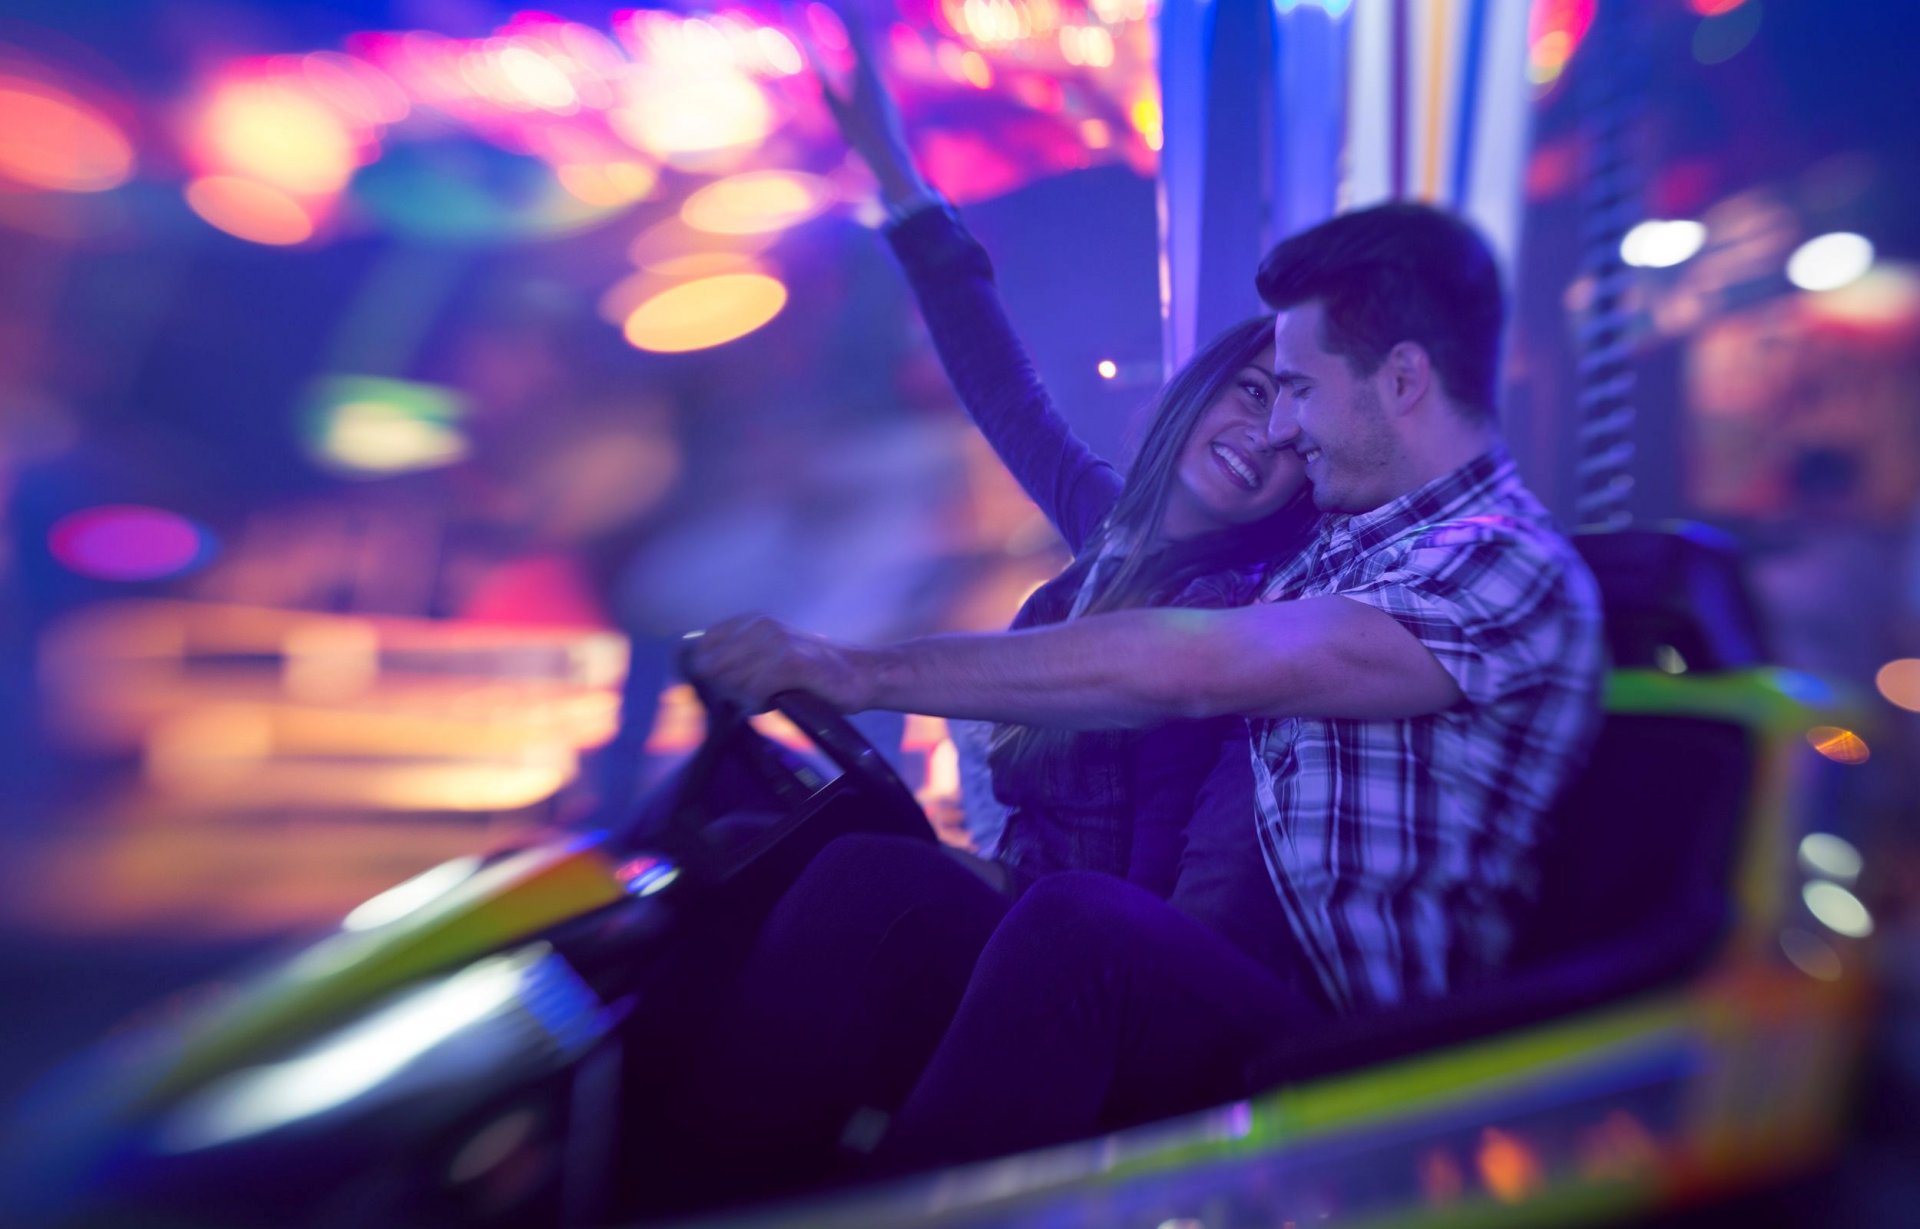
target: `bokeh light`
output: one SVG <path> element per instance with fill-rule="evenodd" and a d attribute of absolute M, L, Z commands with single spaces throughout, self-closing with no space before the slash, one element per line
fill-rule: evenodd
<path fill-rule="evenodd" d="M 1628 265 L 1645 268 L 1667 268 L 1683 263 L 1699 252 L 1706 239 L 1706 227 L 1697 221 L 1649 219 L 1634 226 L 1622 239 L 1620 250 L 1622 260 Z"/>
<path fill-rule="evenodd" d="M 1498 1201 L 1509 1204 L 1521 1202 L 1540 1190 L 1545 1181 L 1545 1173 L 1537 1152 L 1517 1135 L 1493 1127 L 1482 1131 L 1475 1159 L 1482 1181 Z"/>
<path fill-rule="evenodd" d="M 1115 45 L 1111 34 L 1103 27 L 1066 25 L 1059 30 L 1059 40 L 1062 57 L 1071 65 L 1098 68 L 1112 67 L 1115 55 Z"/>
<path fill-rule="evenodd" d="M 645 198 L 653 193 L 659 179 L 657 168 L 631 159 L 597 163 L 571 163 L 556 167 L 555 174 L 562 186 L 582 202 L 600 208 L 617 208 Z"/>
<path fill-rule="evenodd" d="M 627 340 L 638 349 L 656 352 L 684 352 L 717 346 L 755 331 L 778 315 L 787 301 L 787 288 L 778 280 L 765 274 L 745 273 L 705 278 L 670 288 L 646 300 L 629 315 L 622 330 Z"/>
<path fill-rule="evenodd" d="M 1864 275 L 1842 287 L 1809 296 L 1805 306 L 1809 319 L 1826 322 L 1867 333 L 1892 333 L 1910 335 L 1920 323 L 1920 273 L 1910 266 L 1877 261 Z"/>
<path fill-rule="evenodd" d="M 653 262 L 646 270 L 657 278 L 679 281 L 686 281 L 723 274 L 755 272 L 771 274 L 771 270 L 748 253 L 733 251 L 693 252 L 692 253 Z"/>
<path fill-rule="evenodd" d="M 1780 941 L 1782 952 L 1788 960 L 1803 972 L 1817 980 L 1830 982 L 1839 980 L 1844 973 L 1844 967 L 1838 953 L 1824 939 L 1800 927 L 1790 927 L 1782 931 Z"/>
<path fill-rule="evenodd" d="M 627 256 L 635 265 L 650 268 L 691 255 L 722 251 L 749 255 L 767 250 L 777 238 L 777 232 L 723 235 L 694 230 L 676 213 L 649 227 L 634 238 L 628 248 Z"/>
<path fill-rule="evenodd" d="M 970 50 L 961 54 L 958 61 L 960 79 L 978 89 L 985 90 L 992 86 L 994 78 L 991 67 L 986 60 L 979 52 Z"/>
<path fill-rule="evenodd" d="M 238 175 L 297 194 L 329 194 L 343 188 L 361 161 L 358 142 L 339 114 L 311 95 L 271 80 L 239 78 L 217 87 L 198 116 L 193 144 L 194 153 L 205 169 Z"/>
<path fill-rule="evenodd" d="M 647 270 L 641 270 L 627 275 L 601 293 L 597 301 L 597 312 L 602 319 L 617 327 L 624 327 L 626 321 L 640 305 L 670 285 L 670 281 Z"/>
<path fill-rule="evenodd" d="M 648 300 L 685 282 L 728 274 L 773 274 L 771 269 L 746 252 L 717 251 L 692 253 L 658 260 L 618 281 L 600 295 L 597 304 L 599 317 L 621 328 L 637 309 Z"/>
<path fill-rule="evenodd" d="M 437 468 L 456 462 L 468 455 L 469 444 L 457 426 L 465 406 L 455 393 L 436 385 L 368 376 L 337 376 L 324 379 L 317 387 L 307 413 L 309 451 L 321 466 L 349 477 L 372 477 Z"/>
<path fill-rule="evenodd" d="M 1464 1193 L 1466 1186 L 1466 1174 L 1452 1152 L 1444 1148 L 1436 1147 L 1426 1152 L 1419 1161 L 1418 1170 L 1422 1195 L 1430 1205 L 1443 1205 L 1455 1201 Z"/>
<path fill-rule="evenodd" d="M 380 402 L 358 402 L 339 407 L 325 438 L 325 457 L 350 471 L 371 475 L 413 471 L 443 466 L 462 459 L 468 450 L 465 438 L 448 426 L 412 418 L 405 410 Z"/>
<path fill-rule="evenodd" d="M 249 241 L 267 245 L 291 245 L 306 241 L 315 232 L 315 220 L 298 200 L 277 188 L 241 177 L 218 175 L 201 177 L 189 183 L 184 193 L 189 207 L 205 221 L 224 232 Z"/>
<path fill-rule="evenodd" d="M 1846 887 L 1821 879 L 1805 884 L 1802 890 L 1803 901 L 1816 919 L 1835 933 L 1852 938 L 1866 938 L 1874 932 L 1873 920 L 1865 905 Z"/>
<path fill-rule="evenodd" d="M 1595 13 L 1595 0 L 1536 0 L 1531 9 L 1528 36 L 1528 78 L 1535 85 L 1543 88 L 1553 85 L 1560 77 L 1592 25 Z"/>
<path fill-rule="evenodd" d="M 1117 363 L 1110 359 L 1101 359 L 1097 365 L 1097 371 L 1102 379 L 1109 380 L 1116 378 L 1118 371 Z"/>
<path fill-rule="evenodd" d="M 502 83 L 513 97 L 540 109 L 559 114 L 572 114 L 580 109 L 581 98 L 566 72 L 549 56 L 524 46 L 511 46 L 499 52 L 494 62 Z"/>
<path fill-rule="evenodd" d="M 1886 663 L 1876 672 L 1875 683 L 1879 692 L 1889 702 L 1908 711 L 1920 712 L 1920 658 L 1902 658 Z"/>
<path fill-rule="evenodd" d="M 763 27 L 754 33 L 761 52 L 771 68 L 782 75 L 797 75 L 805 69 L 805 62 L 799 50 L 789 38 L 780 31 L 769 27 Z"/>
<path fill-rule="evenodd" d="M 1863 857 L 1850 842 L 1833 834 L 1816 832 L 1807 834 L 1798 845 L 1798 856 L 1802 868 L 1809 873 L 1844 883 L 1850 883 L 1857 879 L 1863 868 Z"/>
<path fill-rule="evenodd" d="M 78 98 L 50 85 L 21 77 L 0 75 L 0 176 L 30 187 L 69 192 L 100 192 L 120 186 L 132 175 L 135 155 L 128 139 L 112 121 Z"/>
<path fill-rule="evenodd" d="M 786 171 L 757 171 L 733 176 L 702 187 L 685 200 L 680 217 L 693 229 L 720 234 L 749 234 L 779 231 L 818 215 L 834 199 L 830 184 L 816 176 Z"/>
<path fill-rule="evenodd" d="M 1816 726 L 1808 731 L 1806 737 L 1810 745 L 1822 756 L 1837 763 L 1852 765 L 1864 764 L 1870 757 L 1870 750 L 1867 743 L 1858 734 L 1844 728 L 1832 726 Z"/>
<path fill-rule="evenodd" d="M 698 162 L 701 155 L 756 144 L 765 139 L 773 127 L 773 113 L 761 88 L 737 71 L 717 66 L 700 72 L 654 66 L 637 77 L 624 104 L 608 114 L 608 123 L 616 134 L 639 150 L 659 160 L 678 163 Z"/>
<path fill-rule="evenodd" d="M 1722 8 L 1716 15 L 1707 16 L 1696 29 L 1692 41 L 1692 53 L 1695 60 L 1703 65 L 1715 65 L 1729 60 L 1752 43 L 1760 28 L 1763 7 L 1759 0 L 1746 0 L 1746 2 Z"/>
<path fill-rule="evenodd" d="M 1129 119 L 1149 150 L 1159 151 L 1164 143 L 1163 111 L 1157 96 L 1147 95 L 1136 100 L 1130 108 Z"/>
<path fill-rule="evenodd" d="M 122 582 L 151 581 L 181 575 L 208 561 L 213 553 L 213 538 L 189 519 L 164 509 L 137 505 L 106 505 L 75 512 L 54 523 L 48 538 L 49 551 L 61 565 L 78 574 L 97 579 Z"/>
<path fill-rule="evenodd" d="M 399 122 L 410 113 L 411 105 L 404 91 L 384 72 L 363 60 L 337 52 L 312 52 L 301 59 L 302 75 L 317 97 L 348 118 L 365 125 L 385 125 Z"/>
<path fill-rule="evenodd" d="M 1792 284 L 1804 290 L 1819 291 L 1839 289 L 1861 278 L 1872 266 L 1875 253 L 1872 243 L 1862 235 L 1849 232 L 1834 232 L 1815 237 L 1800 245 L 1787 260 L 1786 273 Z"/>
<path fill-rule="evenodd" d="M 1572 51 L 1572 40 L 1564 31 L 1556 30 L 1544 35 L 1530 47 L 1529 77 L 1535 84 L 1544 85 L 1556 80 L 1562 73 Z"/>

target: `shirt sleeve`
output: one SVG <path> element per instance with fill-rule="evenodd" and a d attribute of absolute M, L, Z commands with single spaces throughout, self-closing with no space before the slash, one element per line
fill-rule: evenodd
<path fill-rule="evenodd" d="M 1059 415 L 1005 313 L 996 289 L 989 257 L 949 209 L 935 208 L 918 211 L 888 230 L 887 237 L 906 274 L 944 368 L 962 404 L 1010 472 L 1077 554 L 1116 502 L 1123 480 L 1117 469 L 1093 453 Z"/>
<path fill-rule="evenodd" d="M 1428 526 L 1412 536 L 1384 572 L 1338 595 L 1376 608 L 1395 619 L 1423 644 L 1457 684 L 1466 703 L 1485 706 L 1587 669 L 1598 620 L 1597 590 L 1579 558 L 1523 523 L 1493 517 Z"/>

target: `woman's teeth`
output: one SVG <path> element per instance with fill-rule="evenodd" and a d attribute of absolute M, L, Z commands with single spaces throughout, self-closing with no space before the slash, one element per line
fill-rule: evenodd
<path fill-rule="evenodd" d="M 1250 488 L 1257 488 L 1259 484 L 1259 476 L 1247 462 L 1230 448 L 1217 443 L 1212 446 L 1215 454 L 1232 473 L 1245 485 Z"/>

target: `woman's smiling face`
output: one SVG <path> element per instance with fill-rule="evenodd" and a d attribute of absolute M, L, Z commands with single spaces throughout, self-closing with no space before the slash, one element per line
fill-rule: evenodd
<path fill-rule="evenodd" d="M 1169 539 L 1184 539 L 1264 519 L 1289 502 L 1304 484 L 1304 468 L 1297 453 L 1269 441 L 1269 422 L 1276 394 L 1273 348 L 1269 346 L 1235 374 L 1227 387 L 1202 411 L 1181 450 L 1173 487 L 1170 491 L 1161 533 Z"/>

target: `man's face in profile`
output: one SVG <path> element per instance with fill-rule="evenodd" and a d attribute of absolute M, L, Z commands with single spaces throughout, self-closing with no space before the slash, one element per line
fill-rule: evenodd
<path fill-rule="evenodd" d="M 1399 445 L 1372 379 L 1355 375 L 1346 359 L 1324 348 L 1324 311 L 1320 302 L 1312 301 L 1280 313 L 1275 322 L 1276 377 L 1280 390 L 1277 413 L 1291 407 L 1295 433 L 1290 444 L 1304 460 L 1315 503 L 1322 511 L 1348 513 L 1369 511 L 1395 497 L 1394 474 Z"/>

